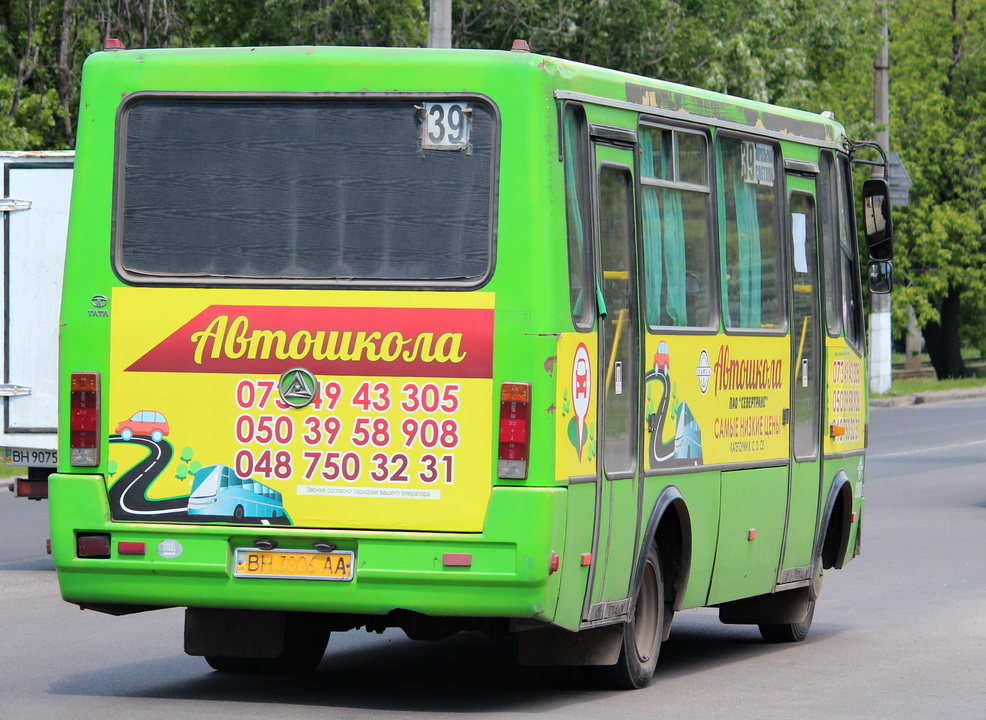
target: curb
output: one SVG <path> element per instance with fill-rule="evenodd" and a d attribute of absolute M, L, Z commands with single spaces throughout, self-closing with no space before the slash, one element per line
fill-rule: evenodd
<path fill-rule="evenodd" d="M 910 406 L 931 403 L 959 400 L 986 398 L 986 385 L 985 387 L 925 392 L 895 397 L 870 397 L 870 407 L 889 408 Z"/>

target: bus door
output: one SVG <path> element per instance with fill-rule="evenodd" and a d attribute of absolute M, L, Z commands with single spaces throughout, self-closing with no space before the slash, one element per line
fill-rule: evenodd
<path fill-rule="evenodd" d="M 583 619 L 592 622 L 619 618 L 627 613 L 630 578 L 639 528 L 637 463 L 638 451 L 639 359 L 640 355 L 635 264 L 635 208 L 633 175 L 635 134 L 624 130 L 600 128 L 605 133 L 601 138 L 593 127 L 596 175 L 597 241 L 598 327 L 597 387 L 601 388 L 597 436 L 599 452 L 596 511 L 593 545 L 593 559 Z"/>
<path fill-rule="evenodd" d="M 791 408 L 791 462 L 788 519 L 782 563 L 778 578 L 779 583 L 796 582 L 809 578 L 818 516 L 820 484 L 820 457 L 821 393 L 823 370 L 821 347 L 819 276 L 814 192 L 815 180 L 791 175 L 788 179 L 790 241 L 788 274 L 792 282 L 791 345 L 792 387 Z"/>

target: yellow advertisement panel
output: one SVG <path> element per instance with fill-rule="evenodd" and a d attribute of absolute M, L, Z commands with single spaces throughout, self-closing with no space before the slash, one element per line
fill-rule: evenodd
<path fill-rule="evenodd" d="M 780 459 L 789 457 L 789 426 L 786 418 L 790 404 L 789 339 L 784 337 L 701 336 L 647 334 L 646 339 L 644 377 L 645 469 L 653 470 L 721 463 L 734 463 Z"/>
<path fill-rule="evenodd" d="M 556 424 L 556 479 L 563 480 L 580 477 L 596 476 L 598 394 L 596 389 L 598 368 L 596 363 L 597 349 L 597 337 L 595 333 L 564 333 L 558 338 L 556 371 L 557 375 L 555 406 L 558 420 Z"/>
<path fill-rule="evenodd" d="M 790 457 L 790 427 L 788 418 L 790 405 L 790 340 L 786 337 L 647 335 L 645 343 L 643 418 L 645 469 L 650 471 L 713 464 L 727 464 L 781 460 Z M 559 480 L 596 475 L 598 392 L 598 364 L 596 334 L 565 333 L 559 337 L 557 367 L 556 475 Z"/>
<path fill-rule="evenodd" d="M 866 376 L 863 359 L 848 344 L 844 338 L 826 338 L 826 354 L 827 358 L 826 415 L 824 450 L 826 454 L 840 453 L 864 449 L 865 441 L 864 435 L 866 402 L 864 381 Z"/>
<path fill-rule="evenodd" d="M 493 294 L 134 288 L 116 288 L 111 299 L 111 365 L 108 399 L 110 442 L 110 499 L 114 518 L 187 522 L 228 522 L 364 529 L 480 531 L 491 489 Z"/>

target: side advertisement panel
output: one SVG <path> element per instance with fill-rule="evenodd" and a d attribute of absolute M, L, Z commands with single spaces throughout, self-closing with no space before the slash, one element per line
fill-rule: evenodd
<path fill-rule="evenodd" d="M 824 428 L 824 451 L 825 455 L 862 450 L 865 446 L 864 428 L 866 420 L 865 369 L 863 360 L 847 343 L 843 337 L 826 339 L 827 374 L 826 397 L 826 422 Z"/>
<path fill-rule="evenodd" d="M 582 477 L 596 477 L 598 392 L 595 386 L 598 369 L 594 366 L 597 355 L 597 335 L 587 333 L 564 333 L 558 338 L 556 367 L 557 375 L 555 407 L 557 415 L 555 444 L 556 479 L 562 481 Z"/>
<path fill-rule="evenodd" d="M 649 471 L 693 466 L 779 460 L 789 457 L 789 426 L 787 417 L 790 401 L 788 337 L 650 335 L 646 338 L 644 378 L 645 387 L 644 410 L 647 433 L 645 437 L 645 468 Z"/>

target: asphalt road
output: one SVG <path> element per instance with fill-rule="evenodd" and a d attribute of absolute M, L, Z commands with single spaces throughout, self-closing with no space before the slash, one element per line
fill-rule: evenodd
<path fill-rule="evenodd" d="M 871 410 L 863 555 L 841 571 L 828 573 L 809 639 L 798 645 L 766 645 L 754 627 L 720 625 L 713 610 L 678 613 L 670 640 L 663 646 L 657 676 L 651 687 L 632 693 L 591 688 L 580 671 L 558 673 L 517 667 L 509 643 L 467 633 L 438 643 L 414 643 L 395 630 L 381 636 L 355 632 L 332 636 L 326 658 L 314 676 L 301 678 L 223 676 L 182 652 L 182 612 L 173 610 L 116 618 L 79 610 L 60 600 L 50 561 L 44 554 L 46 505 L 0 496 L 0 718 L 97 718 L 104 720 L 143 718 L 425 718 L 456 713 L 494 717 L 623 718 L 984 718 L 986 708 L 986 398 Z"/>

